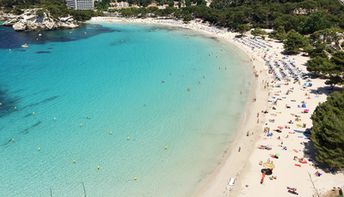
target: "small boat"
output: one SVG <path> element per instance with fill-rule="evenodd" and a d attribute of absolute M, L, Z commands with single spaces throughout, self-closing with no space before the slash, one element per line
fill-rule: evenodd
<path fill-rule="evenodd" d="M 30 46 L 26 43 L 20 46 L 23 48 L 28 48 Z"/>

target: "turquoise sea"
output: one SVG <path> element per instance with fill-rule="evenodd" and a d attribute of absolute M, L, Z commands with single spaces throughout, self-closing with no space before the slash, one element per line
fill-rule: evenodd
<path fill-rule="evenodd" d="M 44 32 L 16 33 L 7 28 L 0 26 L 0 196 L 13 197 L 65 196 L 72 197 L 84 196 L 84 190 L 89 197 L 112 196 L 129 197 L 136 196 L 189 196 L 197 186 L 218 164 L 224 152 L 228 147 L 238 126 L 249 92 L 251 77 L 246 56 L 237 49 L 213 38 L 203 36 L 187 30 L 179 30 L 161 27 L 123 24 L 105 24 L 99 25 L 89 24 L 79 29 Z M 23 43 L 28 43 L 28 48 L 21 48 Z"/>

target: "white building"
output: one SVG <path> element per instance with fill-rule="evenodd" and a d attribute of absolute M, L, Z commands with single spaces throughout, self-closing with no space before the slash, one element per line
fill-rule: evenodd
<path fill-rule="evenodd" d="M 94 0 L 66 0 L 67 6 L 69 8 L 77 10 L 93 10 L 94 8 Z"/>

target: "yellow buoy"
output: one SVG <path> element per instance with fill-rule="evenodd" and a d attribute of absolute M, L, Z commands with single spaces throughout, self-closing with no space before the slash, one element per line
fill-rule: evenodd
<path fill-rule="evenodd" d="M 134 180 L 137 181 L 138 179 L 138 177 L 134 177 Z"/>
<path fill-rule="evenodd" d="M 168 148 L 167 144 L 164 148 L 166 151 Z"/>
<path fill-rule="evenodd" d="M 127 140 L 130 140 L 130 136 L 127 136 Z"/>
<path fill-rule="evenodd" d="M 72 163 L 75 164 L 76 164 L 76 160 L 73 160 Z"/>
<path fill-rule="evenodd" d="M 100 166 L 98 164 L 97 169 L 98 170 L 100 170 Z"/>

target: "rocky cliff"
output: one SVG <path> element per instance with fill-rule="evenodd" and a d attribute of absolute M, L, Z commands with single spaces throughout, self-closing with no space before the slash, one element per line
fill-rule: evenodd
<path fill-rule="evenodd" d="M 12 26 L 15 31 L 23 31 L 44 30 L 50 30 L 62 28 L 75 28 L 79 26 L 79 22 L 75 20 L 72 16 L 61 17 L 57 18 L 52 17 L 49 12 L 38 8 L 34 9 L 26 9 L 21 15 L 17 15 L 10 13 L 0 13 L 0 19 L 3 19 L 4 21 L 3 25 L 8 26 Z"/>

